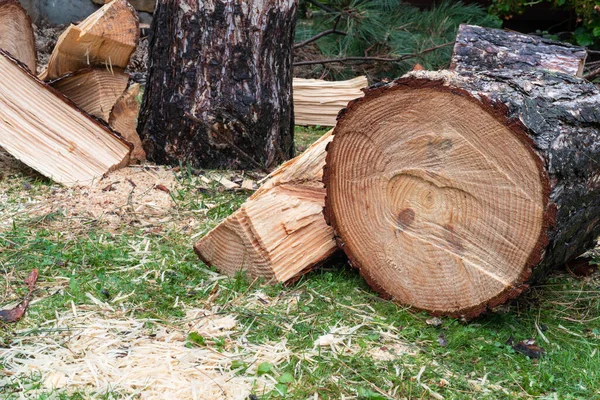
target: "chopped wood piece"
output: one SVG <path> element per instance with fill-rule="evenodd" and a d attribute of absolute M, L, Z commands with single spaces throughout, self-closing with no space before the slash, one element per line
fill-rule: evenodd
<path fill-rule="evenodd" d="M 61 94 L 39 80 L 7 53 L 0 49 L 0 132 L 0 145 L 15 157 L 44 175 L 59 183 L 68 185 L 89 183 L 109 171 L 127 165 L 129 161 L 130 145 L 125 140 L 77 107 Z"/>
<path fill-rule="evenodd" d="M 0 0 L 0 48 L 5 50 L 18 60 L 25 64 L 35 74 L 37 56 L 35 44 L 35 39 L 31 20 L 25 9 L 15 0 Z"/>
<path fill-rule="evenodd" d="M 244 189 L 252 191 L 256 189 L 254 188 L 255 182 L 251 179 L 244 179 L 241 186 Z"/>
<path fill-rule="evenodd" d="M 138 134 L 136 130 L 138 113 L 139 115 L 140 104 L 137 98 L 141 89 L 139 84 L 134 84 L 129 87 L 117 101 L 114 106 L 110 114 L 109 125 L 123 136 L 127 140 L 132 143 L 134 147 L 131 156 L 131 163 L 138 163 L 146 160 L 145 152 Z"/>
<path fill-rule="evenodd" d="M 316 79 L 308 79 L 294 78 L 293 83 L 293 92 L 295 123 L 298 125 L 310 125 L 335 126 L 339 111 L 345 107 L 349 101 L 363 96 L 361 89 L 368 87 L 368 81 L 366 77 L 362 76 L 346 81 L 327 81 Z"/>
<path fill-rule="evenodd" d="M 194 247 L 197 254 L 207 265 L 214 266 L 221 272 L 232 275 L 241 270 L 246 271 L 250 277 L 265 277 L 277 282 L 286 282 L 297 278 L 330 257 L 336 250 L 332 229 L 326 224 L 322 214 L 325 190 L 321 182 L 323 168 L 325 161 L 325 149 L 331 138 L 331 130 L 301 155 L 285 163 L 270 175 L 261 188 L 257 191 L 233 214 L 202 238 Z"/>
<path fill-rule="evenodd" d="M 363 98 L 352 103 L 338 121 L 328 154 L 324 181 L 327 189 L 326 216 L 336 232 L 340 246 L 372 287 L 385 296 L 432 313 L 472 318 L 517 296 L 552 270 L 593 247 L 600 232 L 600 163 L 599 113 L 600 90 L 593 85 L 570 75 L 539 70 L 502 70 L 479 72 L 415 72 L 384 87 L 369 90 Z"/>
<path fill-rule="evenodd" d="M 124 68 L 128 65 L 131 56 L 137 45 L 139 37 L 138 19 L 137 14 L 128 2 L 124 0 L 113 0 L 92 14 L 78 25 L 70 25 L 59 38 L 49 60 L 47 68 L 39 77 L 43 80 L 52 80 L 90 65 L 107 67 L 111 69 L 115 67 Z"/>
<path fill-rule="evenodd" d="M 129 76 L 123 72 L 121 68 L 113 68 L 112 71 L 105 68 L 86 68 L 66 75 L 49 83 L 53 88 L 58 90 L 71 100 L 79 107 L 88 113 L 104 120 L 108 122 L 111 111 L 116 102 L 123 93 L 127 87 Z"/>
<path fill-rule="evenodd" d="M 521 70 L 532 69 L 543 69 L 565 73 L 581 77 L 587 53 L 585 48 L 534 36 L 526 35 L 515 32 L 462 24 L 459 29 L 450 68 L 459 71 L 472 71 L 491 70 L 500 68 Z"/>
<path fill-rule="evenodd" d="M 214 181 L 215 181 L 219 183 L 227 189 L 236 189 L 240 187 L 241 186 L 233 182 L 224 176 L 220 174 L 216 173 L 210 174 L 210 176 Z"/>

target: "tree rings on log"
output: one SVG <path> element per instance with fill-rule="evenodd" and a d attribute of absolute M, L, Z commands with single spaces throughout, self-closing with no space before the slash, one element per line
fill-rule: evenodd
<path fill-rule="evenodd" d="M 507 109 L 476 98 L 467 91 L 435 81 L 408 78 L 399 80 L 386 87 L 369 90 L 364 98 L 354 101 L 340 117 L 328 152 L 324 180 L 327 190 L 325 216 L 336 232 L 338 243 L 371 286 L 384 296 L 435 314 L 472 317 L 521 293 L 547 242 L 549 181 L 541 159 L 535 151 L 523 125 L 506 118 Z"/>

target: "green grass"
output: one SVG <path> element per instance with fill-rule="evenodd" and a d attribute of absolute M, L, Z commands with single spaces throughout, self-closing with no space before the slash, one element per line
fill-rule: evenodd
<path fill-rule="evenodd" d="M 175 305 L 178 299 L 191 308 L 213 304 L 238 318 L 240 332 L 248 329 L 248 341 L 259 343 L 286 340 L 293 354 L 290 361 L 273 367 L 272 375 L 278 378 L 281 392 L 257 393 L 260 399 L 306 399 L 318 393 L 321 398 L 337 399 L 343 396 L 364 399 L 387 399 L 379 392 L 394 393 L 395 398 L 433 398 L 438 395 L 448 399 L 495 398 L 600 399 L 600 278 L 596 275 L 580 280 L 560 271 L 502 311 L 468 323 L 444 318 L 440 327 L 427 324 L 429 316 L 379 298 L 342 259 L 335 260 L 308 274 L 291 286 L 269 286 L 260 281 L 251 281 L 242 275 L 219 281 L 217 295 L 212 271 L 202 264 L 192 251 L 193 235 L 174 229 L 152 234 L 133 226 L 125 226 L 116 233 L 107 231 L 99 224 L 72 231 L 53 229 L 63 216 L 55 215 L 46 220 L 20 215 L 10 228 L 0 232 L 0 305 L 4 306 L 24 296 L 23 280 L 34 267 L 41 272 L 34 298 L 39 299 L 20 322 L 0 327 L 0 343 L 9 347 L 19 330 L 39 327 L 43 322 L 54 318 L 55 313 L 69 310 L 71 303 L 92 305 L 86 292 L 102 300 L 133 292 L 122 304 L 137 316 L 158 318 L 168 323 L 183 316 L 185 310 Z M 173 195 L 181 212 L 199 209 L 205 201 L 218 204 L 204 216 L 197 233 L 204 233 L 236 209 L 244 200 L 244 194 L 214 191 L 197 194 L 192 176 L 182 175 L 183 189 Z M 534 360 L 514 351 L 507 341 L 511 338 L 516 341 L 532 338 L 547 351 L 541 359 Z M 335 330 L 343 341 L 335 352 L 329 347 L 315 348 L 315 340 Z M 17 188 L 33 178 L 16 174 L 0 182 L 0 189 Z M 0 390 L 1 398 L 18 398 L 21 389 L 17 385 L 5 384 Z M 296 135 L 307 144 L 325 130 L 298 129 Z M 51 183 L 34 179 L 36 194 L 51 193 Z M 86 398 L 85 393 L 60 394 L 57 398 L 72 399 Z M 8 202 L 19 202 L 16 190 L 8 189 Z M 109 393 L 103 398 L 119 398 L 119 393 Z M 376 354 L 389 354 L 388 359 L 382 360 Z M 39 384 L 32 378 L 31 389 Z"/>

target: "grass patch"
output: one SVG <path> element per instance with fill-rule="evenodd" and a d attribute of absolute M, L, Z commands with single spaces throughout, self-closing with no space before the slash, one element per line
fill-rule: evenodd
<path fill-rule="evenodd" d="M 336 399 L 343 396 L 364 399 L 403 398 L 489 399 L 525 398 L 600 399 L 600 279 L 597 274 L 580 280 L 560 271 L 502 311 L 469 323 L 444 318 L 440 327 L 429 324 L 430 316 L 379 298 L 343 259 L 333 260 L 290 286 L 268 285 L 240 274 L 235 277 L 221 277 L 198 260 L 191 248 L 196 239 L 236 209 L 245 200 L 245 195 L 215 190 L 198 193 L 194 175 L 180 172 L 181 189 L 173 194 L 176 211 L 182 215 L 193 212 L 201 222 L 192 233 L 170 228 L 155 234 L 141 226 L 124 226 L 117 231 L 107 230 L 100 224 L 90 224 L 72 231 L 68 229 L 69 220 L 59 213 L 46 219 L 30 218 L 26 212 L 13 216 L 13 223 L 0 231 L 0 300 L 3 307 L 13 304 L 26 292 L 22 281 L 34 267 L 41 271 L 33 305 L 19 323 L 0 326 L 0 343 L 10 347 L 24 330 L 45 329 L 44 322 L 73 307 L 96 307 L 91 297 L 107 302 L 120 298 L 116 305 L 135 317 L 155 319 L 165 324 L 176 324 L 190 307 L 215 308 L 221 313 L 236 316 L 238 335 L 244 334 L 249 343 L 260 344 L 285 341 L 292 354 L 289 360 L 276 365 L 250 365 L 239 360 L 230 365 L 240 375 L 273 377 L 274 389 L 266 391 L 256 386 L 253 394 L 262 399 L 304 399 L 314 397 Z M 0 361 L 0 390 L 6 398 L 50 398 L 72 399 L 89 398 L 89 391 L 57 392 L 50 390 L 32 397 L 26 393 L 44 385 L 34 375 L 25 386 L 3 374 Z M 30 178 L 15 173 L 0 183 L 0 188 L 9 205 L 21 203 L 17 189 Z M 531 359 L 515 351 L 509 342 L 533 339 L 547 352 L 539 359 Z M 218 353 L 228 346 L 226 341 L 206 340 L 192 335 L 191 346 L 206 346 Z M 53 189 L 49 182 L 36 180 L 31 191 L 32 199 L 50 195 Z M 308 143 L 326 130 L 301 128 L 296 131 L 297 138 Z M 127 393 L 96 393 L 97 398 L 125 398 Z M 198 213 L 208 202 L 212 207 L 205 212 Z M 63 229 L 53 229 L 59 221 Z"/>

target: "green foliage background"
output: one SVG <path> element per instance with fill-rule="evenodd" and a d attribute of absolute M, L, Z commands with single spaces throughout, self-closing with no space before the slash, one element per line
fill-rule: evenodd
<path fill-rule="evenodd" d="M 374 56 L 396 58 L 406 54 L 418 53 L 425 49 L 454 41 L 458 27 L 463 22 L 482 26 L 499 28 L 502 22 L 498 17 L 491 15 L 481 6 L 472 4 L 467 5 L 459 1 L 446 0 L 438 3 L 428 10 L 422 10 L 398 0 L 324 0 L 319 3 L 335 12 L 328 12 L 307 1 L 300 1 L 300 17 L 296 34 L 296 41 L 300 42 L 335 26 L 337 30 L 347 32 L 347 35 L 330 34 L 316 41 L 314 45 L 321 54 L 320 58 L 330 58 L 350 56 Z M 448 65 L 452 51 L 452 45 L 412 59 L 396 63 L 363 63 L 350 66 L 331 65 L 313 67 L 313 74 L 331 74 L 333 78 L 340 79 L 352 77 L 359 73 L 366 74 L 372 78 L 393 78 L 401 75 L 418 63 L 429 69 L 441 69 Z"/>

